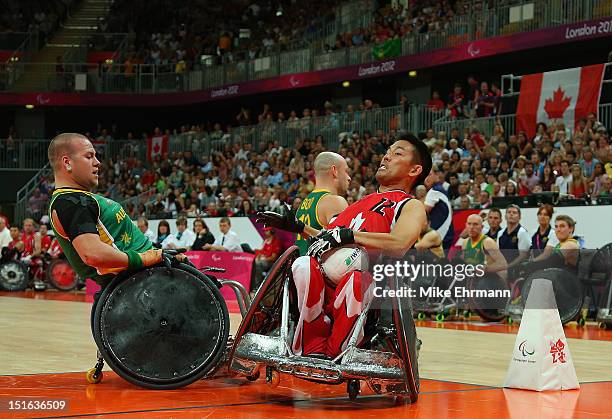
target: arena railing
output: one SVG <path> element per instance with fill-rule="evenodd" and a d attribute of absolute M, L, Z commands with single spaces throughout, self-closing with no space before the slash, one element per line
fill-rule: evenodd
<path fill-rule="evenodd" d="M 28 201 L 35 189 L 39 187 L 44 178 L 49 179 L 52 177 L 51 166 L 47 163 L 21 188 L 17 192 L 16 197 L 16 201 L 14 209 L 14 216 L 13 223 L 19 223 L 28 216 L 34 216 L 37 214 L 32 214 L 28 209 Z"/>
<path fill-rule="evenodd" d="M 191 151 L 197 156 L 210 155 L 214 152 L 221 152 L 235 144 L 250 143 L 255 152 L 263 151 L 269 142 L 277 141 L 284 147 L 294 147 L 298 140 L 311 140 L 320 136 L 326 147 L 332 150 L 340 150 L 343 138 L 348 140 L 354 131 L 363 135 L 367 130 L 373 136 L 402 129 L 422 133 L 431 128 L 437 133 L 443 130 L 448 136 L 455 127 L 462 135 L 464 128 L 477 129 L 487 136 L 492 135 L 496 124 L 501 124 L 506 136 L 516 132 L 516 116 L 512 114 L 481 118 L 454 119 L 444 115 L 445 111 L 438 112 L 429 110 L 425 105 L 409 105 L 355 111 L 300 119 L 295 121 L 276 121 L 264 122 L 257 125 L 234 127 L 230 131 L 217 135 L 205 132 L 190 132 L 170 136 L 169 153 Z M 0 167 L 7 169 L 38 169 L 47 163 L 48 139 L 0 139 Z M 143 139 L 123 140 L 114 139 L 109 141 L 92 141 L 102 159 L 124 159 L 132 157 L 146 162 L 147 156 L 147 144 Z M 612 125 L 612 103 L 599 105 L 599 119 L 609 130 Z"/>
<path fill-rule="evenodd" d="M 342 67 L 373 62 L 372 45 L 348 48 L 322 53 L 318 44 L 305 48 L 289 51 L 280 51 L 265 57 L 216 65 L 193 64 L 190 71 L 177 71 L 173 65 L 124 65 L 120 63 L 104 63 L 95 65 L 97 69 L 90 68 L 91 64 L 69 64 L 75 72 L 65 71 L 64 77 L 85 74 L 88 80 L 87 91 L 101 93 L 131 92 L 136 93 L 151 93 L 201 90 L 244 81 L 275 77 L 281 75 Z M 530 31 L 612 15 L 612 3 L 598 0 L 569 0 L 559 1 L 535 0 L 528 2 L 522 2 L 479 11 L 473 10 L 468 14 L 455 16 L 452 21 L 434 32 L 410 34 L 401 39 L 402 55 L 410 55 L 500 35 Z M 76 71 L 80 68 L 87 68 L 88 72 Z M 3 73 L 9 73 L 15 70 L 8 68 Z M 65 91 L 75 91 L 74 86 Z"/>

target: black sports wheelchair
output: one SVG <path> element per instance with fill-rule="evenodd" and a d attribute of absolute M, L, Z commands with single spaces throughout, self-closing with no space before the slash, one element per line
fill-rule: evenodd
<path fill-rule="evenodd" d="M 85 286 L 84 280 L 79 277 L 72 268 L 66 259 L 62 257 L 57 258 L 53 258 L 47 253 L 40 257 L 20 258 L 18 253 L 13 249 L 9 249 L 4 247 L 0 256 L 0 290 L 13 292 L 24 291 L 29 287 L 36 291 L 43 291 L 48 287 L 44 284 L 50 285 L 55 289 L 59 291 L 70 291 L 76 288 L 81 289 Z"/>
<path fill-rule="evenodd" d="M 101 382 L 104 361 L 121 377 L 136 385 L 151 389 L 177 389 L 204 378 L 211 378 L 229 373 L 255 381 L 263 374 L 270 387 L 277 386 L 283 373 L 314 382 L 333 384 L 346 384 L 349 398 L 354 399 L 360 394 L 362 380 L 377 394 L 386 394 L 396 397 L 398 401 L 411 403 L 417 401 L 419 390 L 416 331 L 408 298 L 393 298 L 386 308 L 376 308 L 371 305 L 358 317 L 356 331 L 350 336 L 347 348 L 333 360 L 294 355 L 290 348 L 298 315 L 291 266 L 300 253 L 295 245 L 284 252 L 269 271 L 251 303 L 247 292 L 239 283 L 216 278 L 215 274 L 225 272 L 220 268 L 205 268 L 200 271 L 191 265 L 168 257 L 160 264 L 135 273 L 118 275 L 99 294 L 92 309 L 92 330 L 99 352 L 97 365 L 88 371 L 87 378 L 90 383 Z M 229 318 L 227 306 L 219 290 L 223 286 L 231 287 L 237 297 L 242 316 L 242 322 L 235 336 L 229 337 Z M 364 326 L 365 338 L 357 346 L 359 326 Z M 390 287 L 400 287 L 398 283 L 389 283 Z"/>
<path fill-rule="evenodd" d="M 580 249 L 576 268 L 570 269 L 564 265 L 563 257 L 558 255 L 542 262 L 526 263 L 521 268 L 517 279 L 512 286 L 512 296 L 520 295 L 520 298 L 514 298 L 507 305 L 508 323 L 520 317 L 528 296 L 533 280 L 539 278 L 551 280 L 562 325 L 575 320 L 580 327 L 585 325 L 589 313 L 596 310 L 594 317 L 601 328 L 606 328 L 612 325 L 612 242 L 598 249 Z"/>

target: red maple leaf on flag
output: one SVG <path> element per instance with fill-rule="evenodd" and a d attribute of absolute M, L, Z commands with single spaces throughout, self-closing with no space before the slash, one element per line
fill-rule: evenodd
<path fill-rule="evenodd" d="M 156 142 L 154 146 L 153 145 L 153 150 L 155 154 L 158 154 L 160 151 L 160 147 L 159 143 Z"/>
<path fill-rule="evenodd" d="M 562 119 L 565 111 L 569 106 L 571 101 L 571 97 L 565 97 L 565 92 L 560 85 L 557 90 L 553 92 L 553 98 L 546 99 L 544 109 L 548 115 L 549 119 Z"/>

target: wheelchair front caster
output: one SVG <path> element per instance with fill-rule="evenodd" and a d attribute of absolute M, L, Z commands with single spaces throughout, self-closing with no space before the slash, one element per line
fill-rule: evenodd
<path fill-rule="evenodd" d="M 471 316 L 471 314 L 470 310 L 464 310 L 462 314 L 464 319 L 468 320 Z"/>
<path fill-rule="evenodd" d="M 445 318 L 445 317 L 444 313 L 438 313 L 435 318 L 436 322 L 444 322 Z"/>
<path fill-rule="evenodd" d="M 280 382 L 280 373 L 271 367 L 266 367 L 266 383 L 269 387 L 274 388 L 278 386 Z"/>
<path fill-rule="evenodd" d="M 251 382 L 257 381 L 260 377 L 260 372 L 258 369 L 254 374 L 246 376 L 246 379 Z"/>
<path fill-rule="evenodd" d="M 577 323 L 579 327 L 581 327 L 585 326 L 586 322 L 585 318 L 583 317 L 581 317 L 577 319 Z"/>
<path fill-rule="evenodd" d="M 86 378 L 88 383 L 93 384 L 97 384 L 103 380 L 103 374 L 102 370 L 104 366 L 104 360 L 101 355 L 99 351 L 97 353 L 97 361 L 95 366 L 87 371 Z"/>
<path fill-rule="evenodd" d="M 101 382 L 103 378 L 103 372 L 98 370 L 95 366 L 87 371 L 86 378 L 88 383 L 91 384 L 97 384 Z"/>
<path fill-rule="evenodd" d="M 514 321 L 512 317 L 510 316 L 508 316 L 506 320 L 507 320 L 507 324 L 510 325 L 512 325 Z"/>
<path fill-rule="evenodd" d="M 419 312 L 417 316 L 417 319 L 420 320 L 425 320 L 426 318 L 426 314 L 422 312 Z"/>
<path fill-rule="evenodd" d="M 360 393 L 360 381 L 356 379 L 349 379 L 347 382 L 347 390 L 349 398 L 349 399 L 353 401 L 357 399 L 357 398 Z"/>

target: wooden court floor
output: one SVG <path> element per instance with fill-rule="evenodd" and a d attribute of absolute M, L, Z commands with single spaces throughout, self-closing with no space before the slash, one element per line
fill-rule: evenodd
<path fill-rule="evenodd" d="M 612 417 L 612 331 L 603 331 L 593 326 L 582 328 L 567 326 L 566 333 L 581 387 L 578 391 L 539 393 L 501 388 L 515 340 L 516 326 L 478 324 L 418 322 L 418 333 L 423 342 L 419 363 L 422 378 L 420 399 L 415 405 L 396 406 L 391 398 L 372 394 L 364 384 L 361 395 L 354 403 L 348 400 L 345 387 L 315 384 L 284 376 L 276 389 L 269 389 L 261 379 L 253 384 L 245 380 L 228 377 L 199 382 L 187 388 L 171 391 L 154 391 L 137 388 L 106 370 L 103 382 L 97 385 L 86 384 L 84 372 L 95 364 L 95 347 L 89 331 L 89 305 L 83 294 L 41 293 L 14 294 L 0 293 L 0 417 L 74 417 L 107 416 L 162 418 L 212 417 L 217 418 L 264 418 L 275 417 L 292 418 L 332 416 L 336 418 L 374 417 L 463 418 L 597 418 Z M 15 397 L 64 398 L 68 400 L 68 409 L 61 411 L 15 413 L 2 410 L 8 400 Z M 232 332 L 236 329 L 240 320 L 239 314 L 232 314 Z"/>

